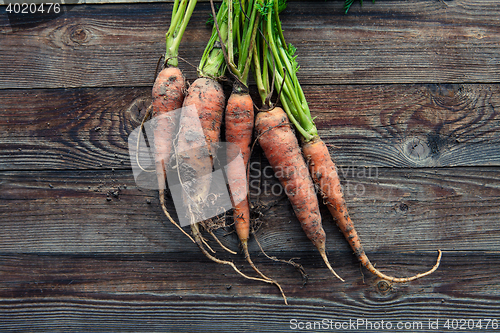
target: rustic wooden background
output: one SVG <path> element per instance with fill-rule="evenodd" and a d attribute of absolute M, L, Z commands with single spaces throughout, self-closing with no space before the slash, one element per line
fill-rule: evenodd
<path fill-rule="evenodd" d="M 162 52 L 172 4 L 155 2 L 71 6 L 47 21 L 34 17 L 9 17 L 1 6 L 0 25 L 0 332 L 156 332 L 284 332 L 293 329 L 289 321 L 382 321 L 397 325 L 423 322 L 421 332 L 434 332 L 427 320 L 438 320 L 442 332 L 447 319 L 482 319 L 484 332 L 487 319 L 500 319 L 500 172 L 500 2 L 492 0 L 431 0 L 381 1 L 354 4 L 348 16 L 342 13 L 342 1 L 292 2 L 282 16 L 286 39 L 298 47 L 300 78 L 319 128 L 339 166 L 351 214 L 369 256 L 384 273 L 402 276 L 427 270 L 434 264 L 438 247 L 444 251 L 440 269 L 430 276 L 407 284 L 386 285 L 361 268 L 326 210 L 322 208 L 328 253 L 333 266 L 347 281 L 342 284 L 329 273 L 297 222 L 286 199 L 265 192 L 251 199 L 262 208 L 261 225 L 256 234 L 267 253 L 302 264 L 310 279 L 305 286 L 294 267 L 265 259 L 252 239 L 250 246 L 255 262 L 266 273 L 280 281 L 291 303 L 286 307 L 275 287 L 239 278 L 229 267 L 217 265 L 204 258 L 197 248 L 167 222 L 159 206 L 157 192 L 136 187 L 128 158 L 127 137 L 139 124 L 149 99 L 156 63 Z M 206 26 L 210 5 L 200 2 L 190 23 L 179 52 L 186 61 L 196 65 L 211 31 Z M 219 248 L 218 255 L 231 260 L 251 275 L 241 255 L 227 256 Z M 257 148 L 252 160 L 256 169 L 269 165 Z M 234 250 L 238 247 L 235 234 L 217 233 Z M 277 180 L 263 176 L 260 188 L 270 190 Z M 197 75 L 188 63 L 180 63 L 190 81 Z M 371 331 L 362 325 L 355 332 Z"/>

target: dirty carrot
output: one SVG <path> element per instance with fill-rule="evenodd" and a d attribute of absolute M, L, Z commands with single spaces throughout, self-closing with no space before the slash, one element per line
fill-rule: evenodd
<path fill-rule="evenodd" d="M 260 20 L 260 15 L 254 1 L 235 2 L 228 9 L 228 38 L 226 58 L 227 66 L 234 80 L 232 92 L 227 103 L 225 115 L 225 129 L 226 141 L 231 144 L 227 145 L 227 159 L 233 162 L 228 164 L 227 173 L 229 187 L 233 201 L 233 217 L 235 229 L 240 241 L 245 257 L 253 269 L 262 277 L 268 279 L 254 264 L 250 256 L 248 248 L 248 242 L 250 235 L 250 208 L 248 196 L 247 173 L 247 168 L 251 152 L 251 145 L 254 126 L 254 104 L 248 90 L 247 82 L 255 43 L 255 38 Z M 241 156 L 240 164 L 236 159 Z M 282 288 L 276 283 L 280 289 Z"/>
<path fill-rule="evenodd" d="M 198 67 L 198 77 L 190 86 L 183 101 L 179 129 L 177 147 L 177 170 L 184 188 L 183 194 L 185 204 L 193 220 L 192 224 L 204 220 L 202 212 L 210 191 L 213 162 L 215 151 L 219 142 L 220 132 L 225 104 L 225 97 L 222 85 L 217 80 L 223 73 L 225 69 L 221 47 L 216 42 L 217 35 L 214 28 L 211 36 Z M 215 19 L 220 20 L 227 16 L 227 3 L 224 2 Z M 224 29 L 224 35 L 227 40 L 227 29 Z"/>
<path fill-rule="evenodd" d="M 223 73 L 224 63 L 219 46 L 215 45 L 216 39 L 213 33 L 206 47 L 198 69 L 199 76 L 190 86 L 183 100 L 176 145 L 176 167 L 183 189 L 183 198 L 186 206 L 191 214 L 190 218 L 199 221 L 204 220 L 202 214 L 203 208 L 210 190 L 212 168 L 213 164 L 213 150 L 219 141 L 220 130 L 225 102 L 223 87 L 216 80 Z M 225 11 L 221 8 L 218 19 L 225 15 Z"/>
<path fill-rule="evenodd" d="M 172 219 L 165 206 L 165 196 L 164 192 L 166 187 L 165 181 L 167 168 L 173 148 L 173 143 L 178 120 L 176 110 L 182 107 L 184 99 L 186 84 L 185 79 L 181 71 L 178 67 L 178 51 L 181 40 L 197 1 L 193 0 L 188 1 L 184 0 L 175 2 L 169 29 L 166 34 L 166 50 L 164 67 L 156 78 L 152 91 L 152 116 L 154 120 L 154 148 L 155 152 L 154 156 L 156 173 L 158 182 L 159 196 L 160 203 L 164 212 L 170 221 L 192 240 L 192 238 Z"/>
<path fill-rule="evenodd" d="M 388 281 L 400 283 L 407 282 L 429 275 L 438 268 L 442 254 L 440 249 L 437 261 L 433 268 L 426 272 L 409 277 L 398 278 L 386 275 L 382 273 L 373 266 L 366 254 L 348 212 L 342 189 L 336 167 L 332 160 L 327 147 L 323 141 L 318 136 L 307 142 L 302 146 L 303 152 L 309 162 L 310 172 L 314 180 L 319 186 L 324 201 L 333 217 L 336 221 L 338 226 L 361 263 L 365 267 L 373 274 Z"/>
<path fill-rule="evenodd" d="M 259 143 L 263 150 L 277 177 L 280 181 L 292 205 L 294 212 L 300 223 L 302 228 L 307 236 L 318 250 L 320 254 L 330 271 L 338 278 L 342 281 L 344 281 L 333 269 L 330 264 L 326 254 L 326 235 L 322 226 L 321 218 L 318 201 L 314 188 L 314 184 L 309 174 L 307 166 L 300 149 L 297 139 L 286 114 L 281 108 L 275 106 L 272 110 L 258 113 L 256 117 L 256 125 Z"/>
<path fill-rule="evenodd" d="M 326 235 L 323 229 L 317 196 L 305 161 L 302 155 L 301 150 L 286 113 L 280 108 L 269 108 L 269 103 L 272 92 L 272 76 L 278 73 L 272 70 L 280 64 L 275 63 L 273 46 L 276 29 L 275 23 L 280 23 L 275 18 L 279 14 L 278 1 L 270 2 L 272 7 L 261 6 L 264 19 L 262 25 L 263 34 L 259 38 L 254 52 L 253 71 L 264 109 L 256 115 L 256 126 L 259 143 L 263 150 L 291 203 L 295 213 L 306 235 L 316 247 L 329 270 L 340 280 L 345 281 L 333 270 L 326 253 Z M 281 90 L 281 85 L 277 85 Z"/>
<path fill-rule="evenodd" d="M 228 163 L 227 176 L 232 198 L 237 199 L 237 203 L 234 203 L 234 210 L 233 215 L 235 228 L 246 256 L 248 256 L 248 244 L 250 225 L 250 211 L 247 193 L 248 189 L 247 182 L 247 166 L 250 155 L 250 147 L 253 133 L 254 117 L 253 102 L 246 88 L 238 87 L 236 83 L 227 104 L 225 116 L 225 128 L 226 142 L 233 143 L 237 146 L 228 145 L 227 150 L 227 155 L 228 161 L 234 161 L 240 153 L 243 163 Z"/>

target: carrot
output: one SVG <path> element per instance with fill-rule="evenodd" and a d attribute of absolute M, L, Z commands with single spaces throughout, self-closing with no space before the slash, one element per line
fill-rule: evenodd
<path fill-rule="evenodd" d="M 212 170 L 212 163 L 210 151 L 206 137 L 200 125 L 200 117 L 198 109 L 184 106 L 182 112 L 179 122 L 179 130 L 177 144 L 176 167 L 183 189 L 183 198 L 191 218 L 191 223 L 206 220 L 203 216 L 203 209 L 210 190 Z M 197 93 L 189 95 L 189 92 L 184 101 L 185 103 L 191 101 Z M 200 89 L 209 90 L 206 85 L 199 87 L 195 87 L 192 91 L 196 91 Z M 206 100 L 206 106 L 211 105 L 210 100 Z M 212 118 L 217 118 L 215 111 Z"/>
<path fill-rule="evenodd" d="M 326 235 L 322 225 L 318 200 L 314 189 L 314 185 L 303 157 L 296 137 L 291 127 L 289 120 L 295 121 L 293 117 L 288 117 L 282 108 L 270 107 L 270 99 L 272 95 L 272 82 L 277 83 L 270 75 L 271 68 L 281 66 L 278 62 L 280 56 L 276 54 L 275 37 L 275 32 L 282 30 L 277 19 L 280 9 L 277 1 L 270 0 L 271 8 L 267 7 L 266 17 L 263 21 L 263 32 L 256 44 L 253 57 L 253 71 L 260 96 L 265 110 L 257 113 L 255 126 L 258 134 L 258 140 L 263 150 L 291 203 L 295 213 L 306 235 L 316 247 L 329 270 L 340 280 L 345 281 L 333 270 L 326 253 Z M 272 76 L 280 73 L 272 72 Z M 300 130 L 303 128 L 295 126 Z M 280 89 L 282 85 L 277 85 Z"/>
<path fill-rule="evenodd" d="M 185 79 L 181 71 L 177 66 L 178 62 L 177 58 L 179 45 L 195 6 L 196 0 L 183 1 L 175 5 L 173 10 L 169 29 L 166 34 L 166 44 L 165 63 L 166 67 L 159 73 L 155 80 L 152 91 L 152 116 L 154 120 L 154 144 L 155 152 L 154 156 L 156 173 L 158 182 L 159 198 L 161 206 L 165 214 L 170 221 L 194 242 L 194 241 L 171 217 L 166 208 L 164 191 L 166 187 L 165 183 L 167 166 L 172 152 L 173 146 L 174 136 L 178 121 L 177 117 L 178 113 L 172 112 L 182 107 L 186 86 Z"/>
<path fill-rule="evenodd" d="M 313 183 L 308 171 L 307 166 L 303 157 L 296 137 L 292 129 L 285 112 L 280 107 L 276 107 L 270 111 L 264 112 L 259 112 L 256 117 L 256 127 L 259 142 L 277 177 L 280 181 L 292 205 L 294 211 L 306 235 L 316 247 L 331 272 L 342 281 L 344 281 L 333 269 L 328 260 L 326 253 L 326 235 L 322 226 L 318 202 Z"/>
<path fill-rule="evenodd" d="M 233 143 L 240 149 L 236 150 L 233 146 L 228 146 L 227 158 L 229 162 L 235 159 L 240 152 L 244 164 L 228 163 L 227 174 L 231 196 L 238 199 L 239 202 L 235 204 L 233 213 L 235 228 L 246 255 L 248 257 L 248 244 L 250 225 L 250 211 L 247 193 L 247 167 L 250 156 L 250 147 L 252 139 L 254 120 L 253 102 L 247 90 L 236 87 L 228 100 L 225 115 L 225 124 L 226 142 Z"/>
<path fill-rule="evenodd" d="M 176 67 L 167 67 L 161 71 L 157 77 L 152 90 L 152 100 L 153 112 L 152 116 L 156 120 L 154 130 L 155 162 L 156 172 L 160 191 L 165 190 L 165 182 L 166 176 L 165 171 L 171 155 L 173 142 L 178 120 L 175 116 L 175 113 L 171 112 L 181 108 L 184 100 L 185 86 L 185 79 L 180 69 Z"/>
<path fill-rule="evenodd" d="M 177 171 L 184 189 L 183 198 L 186 205 L 196 217 L 192 216 L 197 222 L 202 216 L 202 209 L 210 189 L 213 154 L 219 140 L 220 130 L 225 102 L 225 98 L 222 86 L 214 79 L 222 75 L 223 65 L 223 60 L 220 56 L 220 47 L 216 46 L 213 34 L 205 50 L 199 68 L 200 77 L 191 84 L 181 104 L 182 109 L 180 113 L 179 128 L 176 137 L 177 141 L 175 146 L 177 150 L 176 155 Z M 176 29 L 170 29 L 167 33 L 167 53 L 166 57 L 178 48 L 177 38 L 170 41 L 171 34 L 177 33 Z M 186 0 L 174 2 L 174 10 L 185 4 Z M 178 14 L 173 14 L 172 22 L 178 18 Z M 181 23 L 179 29 L 185 28 L 185 24 Z M 224 9 L 216 16 L 223 15 Z"/>
<path fill-rule="evenodd" d="M 234 3 L 228 9 L 228 36 L 227 51 L 225 55 L 227 66 L 235 80 L 232 93 L 228 100 L 225 116 L 226 141 L 235 145 L 227 145 L 227 153 L 228 161 L 235 161 L 228 164 L 227 176 L 233 202 L 233 217 L 235 228 L 241 244 L 245 257 L 251 266 L 261 277 L 274 281 L 262 273 L 255 265 L 251 259 L 248 248 L 248 241 L 250 234 L 250 207 L 248 197 L 247 176 L 247 167 L 251 152 L 251 145 L 254 123 L 254 105 L 247 86 L 247 81 L 254 49 L 257 30 L 261 17 L 258 10 L 258 6 L 252 1 L 247 1 L 245 10 L 250 16 L 244 16 L 238 4 Z M 242 163 L 237 163 L 236 158 L 241 154 Z M 281 290 L 281 286 L 275 281 L 276 286 Z M 245 5 L 242 0 L 240 5 Z"/>
<path fill-rule="evenodd" d="M 210 191 L 213 162 L 213 150 L 219 142 L 220 130 L 225 102 L 224 93 L 221 85 L 213 79 L 200 77 L 190 86 L 184 101 L 179 126 L 177 145 L 177 170 L 184 188 L 183 199 L 190 214 L 191 224 L 208 219 L 203 216 L 203 209 Z"/>
<path fill-rule="evenodd" d="M 326 146 L 319 136 L 302 89 L 297 78 L 298 65 L 293 54 L 296 49 L 291 46 L 286 46 L 277 14 L 277 3 L 275 0 L 273 13 L 268 14 L 267 37 L 272 50 L 273 60 L 276 64 L 276 79 L 275 83 L 277 87 L 283 86 L 283 92 L 280 98 L 287 114 L 301 135 L 302 149 L 305 156 L 308 161 L 311 176 L 320 189 L 323 199 L 355 254 L 362 264 L 372 273 L 381 278 L 394 282 L 408 282 L 429 275 L 439 267 L 442 253 L 439 249 L 437 263 L 429 271 L 409 277 L 397 278 L 386 275 L 377 270 L 370 262 L 361 244 L 359 237 L 349 216 L 343 195 L 339 177 L 337 171 Z"/>
<path fill-rule="evenodd" d="M 303 152 L 309 162 L 310 172 L 315 182 L 319 187 L 324 201 L 335 220 L 338 226 L 361 263 L 365 267 L 373 274 L 383 279 L 393 282 L 401 283 L 411 281 L 428 275 L 435 271 L 439 265 L 442 253 L 438 250 L 439 255 L 436 263 L 433 268 L 426 272 L 409 277 L 398 278 L 386 275 L 382 273 L 373 266 L 366 254 L 348 212 L 336 167 L 329 154 L 327 146 L 318 136 L 302 146 Z"/>
<path fill-rule="evenodd" d="M 183 104 L 184 109 L 189 106 L 195 107 L 198 112 L 201 125 L 210 154 L 211 161 L 220 140 L 220 134 L 225 104 L 225 97 L 222 85 L 212 78 L 206 77 L 200 77 L 191 84 L 188 90 L 185 98 Z M 182 128 L 180 132 L 188 130 L 186 128 Z"/>

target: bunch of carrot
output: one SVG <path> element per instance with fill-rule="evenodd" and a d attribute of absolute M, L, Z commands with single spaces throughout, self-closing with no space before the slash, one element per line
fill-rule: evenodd
<path fill-rule="evenodd" d="M 381 278 L 394 282 L 407 282 L 430 274 L 438 268 L 442 253 L 439 249 L 437 262 L 431 270 L 411 277 L 398 278 L 385 275 L 375 268 L 366 255 L 348 212 L 336 167 L 325 144 L 320 138 L 312 117 L 304 94 L 297 77 L 298 65 L 294 56 L 295 49 L 292 45 L 286 46 L 278 14 L 279 10 L 278 3 L 274 1 L 274 10 L 268 10 L 259 50 L 261 51 L 260 60 L 268 63 L 268 67 L 273 69 L 275 87 L 280 91 L 280 100 L 289 119 L 299 133 L 302 147 L 302 154 L 308 164 L 310 177 L 318 187 L 321 195 L 329 210 L 360 262 L 372 273 Z M 309 213 L 307 219 L 301 222 L 304 230 L 321 254 L 329 268 L 325 253 L 325 238 L 320 219 L 315 213 L 313 219 Z M 263 119 L 274 118 L 267 127 L 263 126 L 263 131 L 272 126 L 286 121 L 283 110 L 275 108 L 273 116 L 263 115 Z M 270 89 L 269 84 L 260 80 L 256 80 L 262 96 Z M 317 203 L 312 197 L 309 201 L 308 212 L 318 212 Z M 296 147 L 296 140 L 291 139 L 283 146 Z M 276 167 L 280 168 L 288 161 L 276 161 Z M 269 149 L 269 155 L 264 147 L 267 157 L 273 159 L 271 153 L 273 149 Z M 285 187 L 290 176 L 281 181 Z M 301 183 L 296 189 L 300 189 L 307 186 Z M 268 77 L 272 74 L 262 73 L 261 77 Z M 291 192 L 292 196 L 297 190 L 292 188 Z M 294 170 L 291 174 L 299 173 Z M 301 221 L 300 215 L 296 213 Z"/>
<path fill-rule="evenodd" d="M 179 44 L 195 5 L 195 0 L 175 0 L 171 22 L 166 38 L 167 47 L 164 67 L 157 77 L 153 89 L 152 115 L 156 122 L 154 135 L 155 161 L 160 203 L 169 220 L 193 241 L 209 259 L 221 264 L 230 265 L 236 272 L 246 278 L 276 285 L 287 302 L 282 288 L 276 281 L 263 274 L 252 262 L 248 249 L 251 225 L 247 181 L 247 167 L 250 156 L 254 130 L 258 141 L 284 189 L 304 232 L 318 250 L 329 270 L 338 278 L 343 281 L 332 268 L 326 253 L 326 235 L 323 228 L 315 186 L 319 188 L 323 200 L 360 261 L 370 272 L 384 279 L 395 282 L 406 282 L 428 275 L 437 269 L 441 256 L 440 250 L 437 263 L 430 271 L 407 278 L 395 278 L 379 272 L 368 260 L 348 213 L 337 171 L 326 146 L 319 136 L 303 92 L 296 75 L 298 68 L 293 46 L 286 46 L 279 17 L 284 2 L 276 0 L 223 0 L 217 13 L 213 12 L 214 22 L 212 34 L 198 67 L 199 77 L 187 88 L 185 79 L 177 66 Z M 203 212 L 209 201 L 213 169 L 223 121 L 225 125 L 228 161 L 238 160 L 242 163 L 229 163 L 227 169 L 228 186 L 233 200 L 233 214 L 234 226 L 246 259 L 259 277 L 245 275 L 230 261 L 217 258 L 203 237 L 200 226 L 218 241 L 205 220 Z M 170 216 L 165 206 L 166 173 L 169 168 L 175 169 L 183 189 L 182 197 L 191 222 L 191 235 L 179 226 Z M 254 102 L 248 92 L 248 77 L 252 69 L 261 100 L 259 111 L 254 115 Z M 232 93 L 226 101 L 221 80 L 224 76 L 233 83 Z M 271 104 L 274 89 L 278 92 L 282 108 Z M 299 133 L 300 145 L 294 130 Z M 198 123 L 203 131 L 196 131 Z M 182 108 L 182 112 L 171 112 Z"/>

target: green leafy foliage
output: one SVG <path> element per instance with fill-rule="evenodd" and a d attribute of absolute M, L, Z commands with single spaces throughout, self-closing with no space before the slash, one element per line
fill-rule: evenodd
<path fill-rule="evenodd" d="M 262 5 L 258 1 L 257 4 L 257 9 L 261 15 L 262 17 L 266 17 L 270 10 L 271 12 L 272 10 L 274 5 L 272 0 L 264 0 Z"/>
<path fill-rule="evenodd" d="M 212 13 L 210 13 L 208 18 L 206 24 L 208 27 L 213 27 L 215 22 L 214 23 L 214 18 Z M 220 4 L 215 4 L 215 11 L 217 14 L 220 8 Z"/>
<path fill-rule="evenodd" d="M 300 66 L 298 64 L 297 59 L 296 61 L 297 55 L 296 57 L 295 53 L 297 50 L 297 49 L 293 44 L 289 43 L 286 52 L 290 60 L 291 65 L 294 70 L 294 74 L 298 72 Z"/>

